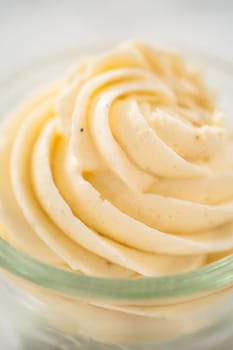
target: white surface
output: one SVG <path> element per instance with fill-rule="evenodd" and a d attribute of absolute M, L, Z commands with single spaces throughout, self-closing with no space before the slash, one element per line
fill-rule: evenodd
<path fill-rule="evenodd" d="M 164 42 L 186 45 L 202 50 L 223 58 L 229 61 L 233 61 L 233 1 L 227 0 L 116 0 L 0 0 L 0 77 L 45 54 L 67 48 L 77 47 L 81 43 L 86 42 L 90 43 L 117 40 L 133 37 L 144 37 Z"/>

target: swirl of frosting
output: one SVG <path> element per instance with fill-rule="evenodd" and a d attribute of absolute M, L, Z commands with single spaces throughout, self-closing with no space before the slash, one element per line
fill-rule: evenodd
<path fill-rule="evenodd" d="M 183 272 L 202 266 L 209 258 L 228 253 L 233 247 L 233 185 L 232 136 L 224 126 L 213 99 L 197 71 L 176 53 L 141 42 L 134 41 L 125 43 L 111 52 L 82 59 L 78 65 L 69 75 L 67 80 L 25 102 L 3 129 L 1 135 L 0 166 L 3 171 L 0 182 L 0 219 L 1 225 L 0 232 L 9 242 L 25 252 L 49 263 L 91 275 L 116 277 L 159 276 Z"/>

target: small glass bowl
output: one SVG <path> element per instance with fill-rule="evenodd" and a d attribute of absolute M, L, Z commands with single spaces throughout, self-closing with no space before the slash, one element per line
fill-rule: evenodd
<path fill-rule="evenodd" d="M 30 350 L 34 349 L 55 350 L 91 349 L 160 350 L 208 350 L 220 349 L 231 350 L 233 342 L 233 256 L 229 256 L 195 271 L 178 275 L 158 278 L 118 279 L 94 278 L 47 265 L 18 251 L 0 238 L 0 315 L 1 348 L 9 350 Z M 1 98 L 0 107 L 0 116 L 2 120 L 32 89 L 38 89 L 54 79 L 77 60 L 80 53 L 97 52 L 92 47 L 69 51 L 45 58 L 15 74 L 0 83 Z M 209 82 L 217 91 L 220 97 L 219 104 L 228 113 L 233 113 L 233 104 L 231 95 L 233 88 L 233 66 L 215 59 L 189 51 L 188 54 L 201 64 Z"/>

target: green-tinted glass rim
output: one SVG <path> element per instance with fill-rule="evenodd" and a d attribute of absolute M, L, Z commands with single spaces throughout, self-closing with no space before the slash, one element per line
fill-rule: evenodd
<path fill-rule="evenodd" d="M 151 277 L 133 279 L 121 278 L 109 278 L 93 277 L 82 275 L 76 272 L 72 272 L 59 268 L 51 266 L 22 253 L 16 249 L 0 237 L 0 267 L 14 275 L 44 287 L 60 292 L 71 295 L 112 299 L 117 300 L 135 300 L 158 299 L 189 296 L 201 293 L 204 293 L 221 288 L 225 288 L 233 284 L 233 255 L 227 257 L 218 261 L 187 273 L 171 276 L 151 278 Z"/>
<path fill-rule="evenodd" d="M 105 278 L 85 276 L 78 273 L 69 271 L 48 265 L 25 254 L 19 251 L 0 237 L 0 268 L 37 285 L 70 295 L 100 298 L 105 298 L 109 300 L 129 300 L 134 301 L 157 299 L 164 299 L 178 297 L 188 297 L 192 295 L 206 293 L 218 289 L 228 287 L 233 284 L 233 254 L 227 257 L 196 270 L 190 272 L 172 276 L 140 278 L 136 279 L 117 278 Z M 27 72 L 27 74 L 32 74 L 36 67 L 52 64 L 56 56 L 56 60 L 63 59 L 81 52 L 91 52 L 90 47 L 77 50 L 69 50 L 65 53 L 52 55 L 37 62 L 23 70 L 15 73 L 3 83 L 0 83 L 0 88 L 8 89 L 14 81 Z M 233 76 L 233 67 L 230 63 L 222 61 L 216 58 L 185 49 L 189 53 L 194 56 L 203 58 L 218 67 L 222 71 L 228 72 Z M 94 45 L 101 48 L 107 45 Z"/>

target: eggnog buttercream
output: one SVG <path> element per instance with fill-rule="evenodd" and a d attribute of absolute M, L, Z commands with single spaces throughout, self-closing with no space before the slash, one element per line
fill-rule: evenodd
<path fill-rule="evenodd" d="M 125 43 L 113 50 L 99 55 L 83 58 L 65 80 L 24 102 L 1 130 L 0 159 L 0 220 L 2 236 L 18 249 L 47 263 L 77 271 L 91 276 L 121 277 L 160 276 L 180 273 L 200 267 L 206 263 L 209 257 L 233 250 L 233 148 L 232 135 L 222 121 L 221 114 L 216 107 L 214 98 L 205 85 L 199 72 L 175 52 L 157 47 L 143 42 L 132 41 Z"/>

